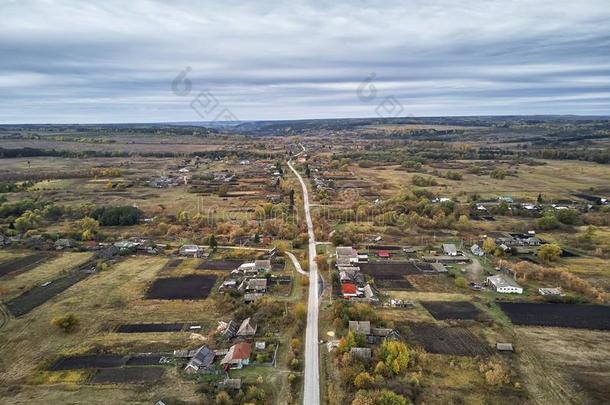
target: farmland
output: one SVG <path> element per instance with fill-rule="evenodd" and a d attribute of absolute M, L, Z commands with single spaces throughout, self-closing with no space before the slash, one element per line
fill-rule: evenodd
<path fill-rule="evenodd" d="M 521 325 L 535 325 L 578 328 L 606 330 L 610 330 L 610 307 L 606 306 L 584 305 L 554 304 L 503 303 L 500 303 L 500 307 L 507 313 L 513 323 Z"/>
<path fill-rule="evenodd" d="M 328 145 L 332 130 L 321 124 L 296 123 L 279 136 L 276 128 L 257 123 L 194 136 L 201 128 L 133 129 L 133 134 L 107 128 L 79 132 L 34 130 L 38 135 L 23 142 L 38 154 L 9 157 L 19 140 L 0 138 L 3 154 L 0 178 L 7 185 L 0 204 L 0 382 L 0 398 L 17 403 L 101 403 L 213 403 L 224 391 L 241 403 L 289 405 L 302 403 L 309 258 L 301 188 L 286 162 L 291 159 L 310 192 L 320 283 L 319 330 L 321 397 L 323 405 L 350 405 L 360 391 L 372 394 L 384 388 L 416 404 L 485 403 L 503 404 L 600 403 L 607 396 L 608 282 L 609 208 L 595 198 L 607 196 L 610 169 L 603 163 L 544 157 L 535 142 L 519 149 L 488 134 L 499 130 L 492 121 L 484 125 L 430 123 L 413 139 L 413 124 L 339 126 Z M 246 364 L 225 370 L 224 358 L 234 345 L 248 343 L 251 351 Z M 213 352 L 209 370 L 187 371 L 188 363 L 203 346 Z M 408 353 L 409 361 L 397 370 L 385 369 L 390 351 Z M 500 292 L 487 277 L 522 286 L 523 294 Z M 507 132 L 522 132 L 521 124 L 506 121 Z M 573 125 L 548 121 L 549 129 Z M 226 387 L 240 378 L 240 389 Z M 543 132 L 548 130 L 530 125 L 528 131 Z"/>

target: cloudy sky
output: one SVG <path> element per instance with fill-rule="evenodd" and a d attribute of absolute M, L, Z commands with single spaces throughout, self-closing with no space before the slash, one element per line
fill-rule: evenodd
<path fill-rule="evenodd" d="M 193 121 L 223 119 L 280 119 L 389 116 L 516 114 L 579 114 L 610 115 L 610 4 L 609 0 L 493 1 L 414 0 L 244 1 L 60 1 L 0 0 L 0 123 L 73 123 Z"/>

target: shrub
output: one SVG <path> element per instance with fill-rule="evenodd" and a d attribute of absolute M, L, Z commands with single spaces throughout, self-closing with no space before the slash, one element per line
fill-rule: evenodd
<path fill-rule="evenodd" d="M 455 280 L 455 286 L 459 288 L 465 288 L 468 286 L 468 282 L 467 281 L 464 277 L 460 276 L 457 276 Z"/>
<path fill-rule="evenodd" d="M 76 330 L 78 324 L 78 320 L 75 315 L 71 314 L 67 314 L 62 316 L 56 317 L 51 320 L 51 324 L 59 328 L 65 333 L 70 333 Z"/>
<path fill-rule="evenodd" d="M 554 243 L 549 243 L 551 244 L 546 244 L 540 247 L 537 253 L 538 257 L 545 261 L 550 262 L 557 260 L 560 256 L 562 252 L 561 247 Z"/>

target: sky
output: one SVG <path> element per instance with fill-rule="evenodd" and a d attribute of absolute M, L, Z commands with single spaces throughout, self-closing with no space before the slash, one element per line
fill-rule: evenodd
<path fill-rule="evenodd" d="M 0 123 L 100 123 L 302 119 L 339 117 L 574 114 L 587 115 L 610 115 L 610 0 L 473 1 L 429 0 L 240 1 L 124 1 L 0 0 Z"/>

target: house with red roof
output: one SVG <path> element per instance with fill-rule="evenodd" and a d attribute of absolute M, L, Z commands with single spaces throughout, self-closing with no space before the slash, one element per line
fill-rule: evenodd
<path fill-rule="evenodd" d="M 252 350 L 251 348 L 251 344 L 247 342 L 243 342 L 235 344 L 231 347 L 221 362 L 225 369 L 226 370 L 233 368 L 241 369 L 244 366 L 249 364 L 249 362 Z"/>
<path fill-rule="evenodd" d="M 353 297 L 357 297 L 358 295 L 358 290 L 356 285 L 352 283 L 342 283 L 341 287 L 342 289 L 342 293 L 343 297 L 348 299 Z"/>
<path fill-rule="evenodd" d="M 390 252 L 386 250 L 381 250 L 378 252 L 378 256 L 381 258 L 390 258 Z"/>

